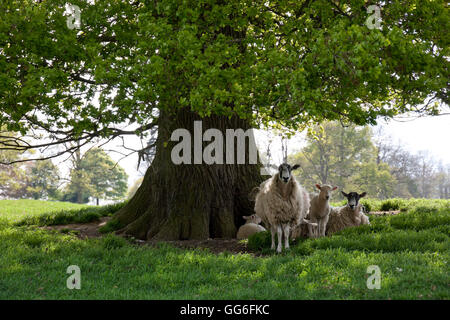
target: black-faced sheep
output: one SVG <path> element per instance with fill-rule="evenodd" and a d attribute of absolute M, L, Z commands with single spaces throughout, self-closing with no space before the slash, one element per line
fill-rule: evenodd
<path fill-rule="evenodd" d="M 292 170 L 299 168 L 299 165 L 290 166 L 289 164 L 283 163 L 278 167 L 278 173 L 262 183 L 261 184 L 255 200 L 255 213 L 260 216 L 265 225 L 269 227 L 272 235 L 272 249 L 275 249 L 275 233 L 278 237 L 277 252 L 282 252 L 282 238 L 284 233 L 285 245 L 285 249 L 289 249 L 289 237 L 291 228 L 294 228 L 302 223 L 309 208 L 309 195 L 292 176 Z"/>
<path fill-rule="evenodd" d="M 246 223 L 239 228 L 236 238 L 240 240 L 249 238 L 252 235 L 259 232 L 266 231 L 264 227 L 260 225 L 261 221 L 261 218 L 255 214 L 254 214 L 250 216 L 243 216 L 243 217 L 246 221 Z"/>
<path fill-rule="evenodd" d="M 326 231 L 327 235 L 330 235 L 346 228 L 366 224 L 370 224 L 368 217 L 363 213 L 362 205 L 359 203 L 359 199 L 366 196 L 366 192 L 359 194 L 355 192 L 346 193 L 342 191 L 342 193 L 347 199 L 347 205 L 342 207 L 336 208 L 332 207 L 330 212 L 329 219 L 327 224 Z"/>

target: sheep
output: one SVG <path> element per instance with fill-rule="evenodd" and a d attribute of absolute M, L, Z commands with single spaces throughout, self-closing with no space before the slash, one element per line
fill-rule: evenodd
<path fill-rule="evenodd" d="M 255 213 L 260 216 L 266 227 L 270 228 L 272 239 L 271 249 L 275 249 L 275 233 L 277 233 L 278 239 L 277 252 L 282 252 L 282 238 L 284 233 L 285 249 L 289 249 L 289 237 L 291 229 L 303 222 L 309 208 L 309 195 L 291 175 L 292 170 L 299 168 L 299 165 L 290 166 L 288 163 L 282 163 L 278 169 L 279 172 L 268 179 L 261 184 L 255 199 Z"/>
<path fill-rule="evenodd" d="M 346 197 L 348 201 L 346 206 L 341 207 L 337 208 L 332 207 L 330 213 L 328 223 L 326 227 L 326 234 L 330 235 L 344 229 L 348 227 L 357 226 L 365 224 L 370 224 L 368 217 L 364 214 L 362 208 L 364 207 L 359 203 L 359 199 L 367 195 L 366 191 L 360 194 L 356 192 L 345 193 L 343 190 L 342 194 Z"/>
<path fill-rule="evenodd" d="M 245 239 L 254 234 L 259 232 L 266 231 L 266 230 L 263 226 L 259 225 L 261 222 L 261 218 L 254 214 L 250 216 L 243 216 L 243 217 L 246 221 L 246 223 L 239 228 L 236 238 L 240 240 Z"/>
<path fill-rule="evenodd" d="M 308 225 L 309 233 L 311 237 L 316 237 L 325 236 L 327 221 L 328 223 L 331 208 L 329 202 L 331 196 L 331 192 L 337 189 L 337 187 L 333 187 L 329 185 L 324 185 L 316 184 L 315 186 L 321 191 L 312 198 L 310 202 L 309 215 L 310 221 L 319 225 L 314 229 L 312 225 Z"/>
<path fill-rule="evenodd" d="M 317 228 L 318 224 L 314 223 L 309 220 L 309 215 L 308 215 L 303 219 L 300 224 L 295 227 L 294 228 L 291 232 L 291 239 L 304 238 L 310 238 L 314 237 L 314 230 Z"/>

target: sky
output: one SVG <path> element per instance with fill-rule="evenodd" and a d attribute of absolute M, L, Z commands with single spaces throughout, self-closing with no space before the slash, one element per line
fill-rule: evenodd
<path fill-rule="evenodd" d="M 442 160 L 443 163 L 450 163 L 450 115 L 442 115 L 444 116 L 429 117 L 425 117 L 417 119 L 411 121 L 401 122 L 393 120 L 383 126 L 387 133 L 393 137 L 395 142 L 400 141 L 404 144 L 405 148 L 414 153 L 418 151 L 425 150 L 429 151 L 431 157 L 437 161 Z"/>
<path fill-rule="evenodd" d="M 443 164 L 450 164 L 450 115 L 441 115 L 443 116 L 425 117 L 414 119 L 410 118 L 405 120 L 391 120 L 388 122 L 380 119 L 378 125 L 374 129 L 381 126 L 386 134 L 391 136 L 395 144 L 403 144 L 405 148 L 414 154 L 420 151 L 428 151 L 430 156 L 437 162 L 442 161 Z M 266 131 L 258 130 L 255 134 L 256 141 L 259 147 L 264 151 L 266 150 L 269 138 L 273 139 L 271 147 L 271 151 L 273 158 L 273 163 L 281 163 L 282 159 L 281 144 L 281 139 Z M 122 160 L 118 163 L 125 169 L 129 176 L 128 183 L 131 184 L 142 175 L 136 170 L 137 164 L 137 155 L 135 154 Z M 288 141 L 288 152 L 291 153 L 299 150 L 304 144 L 304 133 L 299 133 Z M 126 137 L 127 145 L 138 148 L 140 144 L 137 138 Z M 123 156 L 111 152 L 111 157 L 117 161 Z M 117 147 L 119 141 L 110 143 L 107 147 L 113 149 Z"/>

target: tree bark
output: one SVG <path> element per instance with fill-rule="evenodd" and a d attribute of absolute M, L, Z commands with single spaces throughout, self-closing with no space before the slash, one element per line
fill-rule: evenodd
<path fill-rule="evenodd" d="M 223 135 L 225 148 L 225 130 L 242 128 L 245 132 L 249 127 L 248 123 L 244 120 L 234 117 L 230 119 L 228 117 L 212 116 L 201 119 L 193 113 L 182 109 L 175 114 L 169 115 L 161 112 L 158 121 L 158 137 L 156 143 L 156 152 L 154 160 L 144 176 L 143 182 L 129 203 L 118 212 L 113 219 L 122 228 L 117 232 L 133 236 L 138 239 L 171 240 L 202 239 L 215 238 L 235 238 L 238 227 L 245 222 L 241 216 L 252 214 L 254 209 L 254 204 L 249 198 L 249 193 L 262 182 L 263 178 L 260 174 L 260 161 L 256 164 L 248 164 L 248 138 L 245 145 L 246 164 L 193 164 L 194 154 L 194 121 L 202 120 L 202 133 L 209 128 L 219 129 Z M 172 131 L 179 128 L 186 128 L 191 134 L 191 164 L 174 164 L 171 158 L 172 147 L 179 143 L 170 141 Z M 203 148 L 211 142 L 202 142 Z M 225 160 L 226 150 L 223 151 L 223 159 Z M 235 162 L 237 152 L 235 143 Z"/>

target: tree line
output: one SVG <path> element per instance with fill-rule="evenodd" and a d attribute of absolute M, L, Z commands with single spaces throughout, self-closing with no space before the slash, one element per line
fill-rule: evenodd
<path fill-rule="evenodd" d="M 409 151 L 400 143 L 394 143 L 392 138 L 386 135 L 380 130 L 375 131 L 370 126 L 343 125 L 339 122 L 327 122 L 322 125 L 310 128 L 306 135 L 306 145 L 297 153 L 290 155 L 289 160 L 293 163 L 299 163 L 302 169 L 298 171 L 298 177 L 304 186 L 313 191 L 315 183 L 327 183 L 338 186 L 342 190 L 351 190 L 366 191 L 371 197 L 383 199 L 395 197 L 404 198 L 450 198 L 450 165 L 435 161 L 426 151 L 421 151 L 415 154 Z M 335 196 L 340 199 L 340 193 Z"/>
<path fill-rule="evenodd" d="M 98 205 L 100 200 L 116 200 L 124 198 L 128 187 L 127 182 L 128 176 L 122 167 L 116 164 L 106 152 L 100 148 L 93 148 L 83 153 L 78 148 L 70 157 L 70 173 L 68 178 L 63 177 L 59 169 L 50 159 L 35 161 L 20 162 L 9 165 L 3 164 L 13 162 L 21 159 L 21 155 L 18 151 L 8 150 L 0 150 L 0 198 L 18 199 L 25 198 L 68 201 L 78 203 L 86 203 L 94 199 Z"/>

